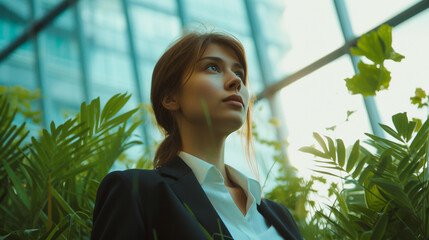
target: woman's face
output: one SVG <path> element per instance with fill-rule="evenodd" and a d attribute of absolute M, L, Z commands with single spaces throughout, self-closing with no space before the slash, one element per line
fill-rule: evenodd
<path fill-rule="evenodd" d="M 191 124 L 207 126 L 207 120 L 203 105 L 207 106 L 208 114 L 214 130 L 228 134 L 240 128 L 245 121 L 249 104 L 249 93 L 244 83 L 245 72 L 237 57 L 232 49 L 216 44 L 210 44 L 196 64 L 193 72 L 188 80 L 184 82 L 178 97 L 178 101 L 180 106 L 180 117 Z"/>

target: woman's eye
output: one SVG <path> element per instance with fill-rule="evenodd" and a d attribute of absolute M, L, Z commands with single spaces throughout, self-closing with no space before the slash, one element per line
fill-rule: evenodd
<path fill-rule="evenodd" d="M 217 66 L 215 65 L 209 65 L 207 68 L 208 70 L 216 72 L 219 72 L 219 70 Z"/>
<path fill-rule="evenodd" d="M 242 81 L 244 77 L 244 74 L 241 72 L 235 72 L 235 75 L 241 79 Z"/>

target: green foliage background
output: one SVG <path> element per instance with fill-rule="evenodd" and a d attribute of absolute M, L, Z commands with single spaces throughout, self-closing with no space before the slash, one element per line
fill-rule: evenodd
<path fill-rule="evenodd" d="M 53 121 L 48 129 L 43 129 L 39 138 L 31 137 L 30 141 L 24 141 L 29 133 L 25 127 L 25 123 L 18 126 L 14 125 L 13 121 L 18 111 L 17 108 L 12 108 L 8 96 L 0 95 L 0 184 L 6 187 L 0 188 L 0 229 L 1 239 L 89 239 L 92 226 L 92 212 L 99 183 L 109 171 L 115 161 L 130 147 L 142 142 L 129 140 L 133 132 L 142 121 L 130 122 L 131 117 L 139 110 L 135 109 L 125 112 L 120 112 L 131 96 L 124 94 L 117 94 L 108 101 L 103 109 L 100 108 L 100 99 L 95 99 L 90 104 L 82 103 L 80 111 L 76 116 L 57 126 Z"/>

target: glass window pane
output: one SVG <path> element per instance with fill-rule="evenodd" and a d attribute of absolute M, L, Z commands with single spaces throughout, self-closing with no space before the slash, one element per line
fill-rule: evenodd
<path fill-rule="evenodd" d="M 285 11 L 283 17 L 283 26 L 288 37 L 283 40 L 289 42 L 289 49 L 285 49 L 283 56 L 280 60 L 276 60 L 271 63 L 279 72 L 275 76 L 284 76 L 292 73 L 306 66 L 316 60 L 324 56 L 344 44 L 344 41 L 332 1 L 324 0 L 325 1 L 317 0 L 306 1 L 294 0 L 285 0 Z"/>
<path fill-rule="evenodd" d="M 379 0 L 375 1 L 371 0 L 345 0 L 346 4 L 353 30 L 356 35 L 360 35 L 367 32 L 382 23 L 418 2 L 420 0 L 401 0 L 397 1 L 385 0 Z"/>
<path fill-rule="evenodd" d="M 427 10 L 400 25 L 393 29 L 392 37 L 393 41 L 392 45 L 395 50 L 406 57 L 400 62 L 387 61 L 386 66 L 391 72 L 392 79 L 388 90 L 379 92 L 376 98 L 379 111 L 383 122 L 391 125 L 391 116 L 400 112 L 408 112 L 409 118 L 414 117 L 422 119 L 426 119 L 427 113 L 427 108 L 418 110 L 416 106 L 411 104 L 410 99 L 414 94 L 416 88 L 421 88 L 429 94 L 429 63 L 427 59 L 429 55 L 429 30 L 428 26 L 429 18 L 429 11 Z"/>
<path fill-rule="evenodd" d="M 188 17 L 191 24 L 196 24 L 197 28 L 202 23 L 208 27 L 208 31 L 212 27 L 224 29 L 233 34 L 239 33 L 245 35 L 250 35 L 250 29 L 246 12 L 243 0 L 220 0 L 216 1 L 208 0 L 186 0 L 185 3 L 187 17 Z"/>
<path fill-rule="evenodd" d="M 178 1 L 174 0 L 161 0 L 163 1 L 155 0 L 130 0 L 129 3 L 131 4 L 138 3 L 139 5 L 147 7 L 147 8 L 164 10 L 167 12 L 174 13 L 177 11 L 176 2 Z"/>
<path fill-rule="evenodd" d="M 35 18 L 38 19 L 42 17 L 48 13 L 49 11 L 53 10 L 56 6 L 62 2 L 62 0 L 29 0 L 28 3 L 31 1 L 34 3 L 36 14 L 35 13 Z"/>
<path fill-rule="evenodd" d="M 62 122 L 64 118 L 63 111 L 73 112 L 77 112 L 84 97 L 84 91 L 80 69 L 78 51 L 78 47 L 74 31 L 74 22 L 71 9 L 69 9 L 61 15 L 51 24 L 39 34 L 39 38 L 41 70 L 41 74 L 45 92 L 42 92 L 47 104 L 45 110 L 47 115 L 48 121 Z"/>
<path fill-rule="evenodd" d="M 120 0 L 112 1 L 93 1 L 88 0 L 81 2 L 81 5 L 85 47 L 87 54 L 89 81 L 93 97 L 102 96 L 102 101 L 107 101 L 113 94 L 128 92 L 132 94 L 131 102 L 138 103 L 138 96 L 135 85 L 135 77 L 133 73 L 132 60 L 129 51 L 128 39 L 126 21 L 122 5 Z"/>
<path fill-rule="evenodd" d="M 138 54 L 140 70 L 140 82 L 143 93 L 143 101 L 149 103 L 150 101 L 150 95 L 152 72 L 155 65 L 158 60 L 167 48 L 170 43 L 179 36 L 180 30 L 180 19 L 176 16 L 166 15 L 165 13 L 154 11 L 150 9 L 143 8 L 139 6 L 135 6 L 130 9 L 130 12 L 133 25 L 133 31 L 137 54 Z"/>
<path fill-rule="evenodd" d="M 256 52 L 254 41 L 251 37 L 246 36 L 236 35 L 236 36 L 244 46 L 246 53 L 247 62 L 248 68 L 248 78 L 251 85 L 251 90 L 252 90 L 254 94 L 256 94 L 260 92 L 264 89 L 265 86 L 261 75 L 259 64 L 257 57 Z"/>
<path fill-rule="evenodd" d="M 23 22 L 28 18 L 30 17 L 30 8 L 28 2 L 30 1 L 26 0 L 13 0 L 15 1 L 7 0 L 0 0 L 0 13 L 1 18 L 7 18 L 12 20 L 16 22 Z"/>
<path fill-rule="evenodd" d="M 263 47 L 262 51 L 268 58 L 269 64 L 268 68 L 270 69 L 266 76 L 268 81 L 278 80 L 284 77 L 283 67 L 279 63 L 286 53 L 290 48 L 290 44 L 283 20 L 287 5 L 285 1 L 273 1 L 257 0 L 254 5 L 257 17 L 256 22 L 259 25 L 261 33 L 256 33 L 257 35 L 262 34 L 263 45 L 260 47 Z"/>

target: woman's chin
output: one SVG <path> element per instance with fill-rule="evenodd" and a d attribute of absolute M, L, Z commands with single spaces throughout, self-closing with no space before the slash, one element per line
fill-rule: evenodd
<path fill-rule="evenodd" d="M 224 132 L 229 134 L 236 131 L 242 127 L 244 123 L 244 120 L 241 118 L 230 118 L 230 119 L 222 121 L 218 121 L 217 127 L 221 132 Z"/>

